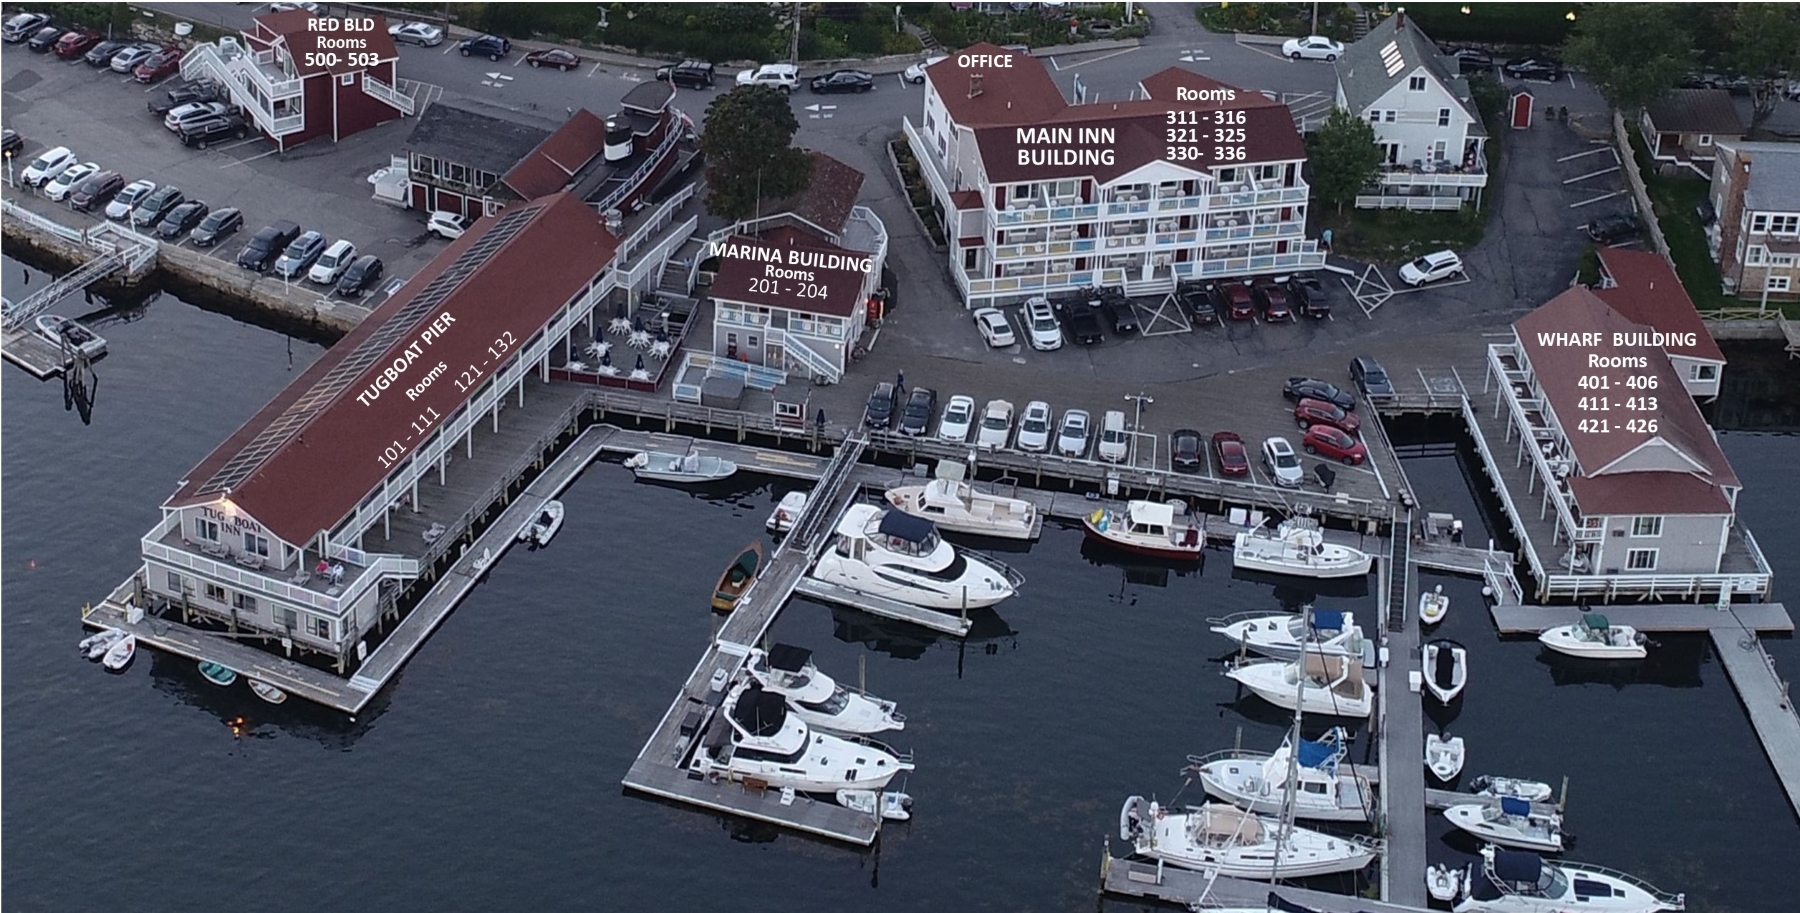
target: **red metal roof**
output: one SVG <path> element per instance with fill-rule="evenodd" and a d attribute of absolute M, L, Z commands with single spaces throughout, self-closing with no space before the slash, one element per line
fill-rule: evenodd
<path fill-rule="evenodd" d="M 501 177 L 501 181 L 525 199 L 531 200 L 563 189 L 580 169 L 604 150 L 606 122 L 585 108 L 578 111 Z"/>
<path fill-rule="evenodd" d="M 799 250 L 810 254 L 865 259 L 871 256 L 865 252 L 843 249 L 792 226 L 780 226 L 760 233 L 754 238 L 733 234 L 725 244 L 778 250 L 782 261 L 778 269 L 810 273 L 815 277 L 811 281 L 768 274 L 771 262 L 743 257 L 720 257 L 720 267 L 711 288 L 713 298 L 776 308 L 845 317 L 851 316 L 860 300 L 865 273 L 851 269 L 829 269 L 806 265 L 788 265 L 789 250 Z M 803 285 L 823 289 L 823 297 L 799 297 Z"/>
<path fill-rule="evenodd" d="M 164 503 L 168 507 L 210 502 L 225 496 L 283 540 L 300 545 L 344 520 L 391 470 L 378 460 L 389 445 L 410 453 L 474 394 L 480 380 L 457 389 L 464 370 L 490 376 L 611 261 L 618 244 L 589 207 L 572 194 L 560 194 L 511 208 L 498 217 L 481 219 L 191 471 L 182 487 Z M 390 371 L 395 372 L 385 388 L 374 387 Z M 421 386 L 439 365 L 442 373 Z M 413 428 L 423 415 L 424 431 Z"/>
<path fill-rule="evenodd" d="M 980 192 L 973 190 L 950 191 L 950 200 L 958 211 L 983 209 L 983 202 Z"/>
<path fill-rule="evenodd" d="M 966 127 L 1035 123 L 1048 119 L 1066 107 L 1065 97 L 1041 62 L 1029 55 L 1010 51 L 983 41 L 953 54 L 926 69 L 927 78 L 956 124 Z M 984 58 L 988 58 L 965 68 L 962 61 Z"/>
<path fill-rule="evenodd" d="M 374 53 L 379 61 L 397 60 L 397 51 L 384 16 L 354 17 L 350 20 L 329 16 L 317 16 L 302 8 L 260 15 L 254 18 L 262 33 L 280 36 L 288 49 L 295 70 L 302 78 L 328 72 L 337 75 L 360 72 L 370 68 L 361 64 L 351 65 L 352 54 Z M 331 19 L 341 23 L 336 30 L 313 29 L 309 24 L 316 19 Z M 359 23 L 373 21 L 373 29 L 348 31 L 342 27 L 345 22 Z M 321 62 L 331 60 L 329 67 Z M 330 46 L 321 47 L 321 41 Z"/>
<path fill-rule="evenodd" d="M 1723 362 L 1725 358 L 1665 256 L 1658 252 L 1602 247 L 1598 249 L 1602 272 L 1613 280 L 1615 287 L 1594 290 L 1600 299 L 1627 319 L 1667 333 L 1693 333 L 1695 345 L 1666 346 L 1670 353 Z"/>
<path fill-rule="evenodd" d="M 1630 472 L 1591 477 L 1575 476 L 1570 477 L 1570 489 L 1585 516 L 1674 515 L 1727 515 L 1733 513 L 1731 503 L 1720 488 L 1698 477 L 1665 472 Z"/>

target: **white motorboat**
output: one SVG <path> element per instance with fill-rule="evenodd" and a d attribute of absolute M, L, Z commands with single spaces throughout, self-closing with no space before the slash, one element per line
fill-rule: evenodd
<path fill-rule="evenodd" d="M 1532 802 L 1544 802 L 1549 800 L 1555 792 L 1550 784 L 1542 782 L 1488 775 L 1475 777 L 1469 784 L 1469 788 L 1472 793 L 1495 798 L 1517 798 Z"/>
<path fill-rule="evenodd" d="M 1224 876 L 1253 879 L 1310 877 L 1361 869 L 1376 857 L 1376 850 L 1366 842 L 1297 827 L 1228 805 L 1211 803 L 1175 812 L 1137 795 L 1127 798 L 1120 812 L 1120 834 L 1136 855 L 1184 868 L 1212 871 Z"/>
<path fill-rule="evenodd" d="M 770 515 L 765 525 L 768 532 L 775 535 L 783 535 L 789 532 L 805 508 L 808 500 L 808 492 L 800 489 L 786 493 Z"/>
<path fill-rule="evenodd" d="M 1426 883 L 1428 892 L 1433 899 L 1444 902 L 1453 902 L 1463 890 L 1464 870 L 1443 864 L 1429 866 L 1426 871 Z"/>
<path fill-rule="evenodd" d="M 108 628 L 83 639 L 78 645 L 78 649 L 90 660 L 97 660 L 103 657 L 110 648 L 119 640 L 126 636 L 127 632 L 121 629 Z"/>
<path fill-rule="evenodd" d="M 1462 895 L 1453 908 L 1454 913 L 1562 913 L 1574 909 L 1590 913 L 1656 913 L 1685 910 L 1685 895 L 1665 893 L 1633 876 L 1599 866 L 1545 860 L 1536 853 L 1501 849 L 1488 844 L 1481 849 L 1482 859 L 1468 868 Z"/>
<path fill-rule="evenodd" d="M 1443 782 L 1453 781 L 1462 771 L 1466 758 L 1466 745 L 1463 737 L 1450 737 L 1436 733 L 1431 733 L 1426 736 L 1425 745 L 1424 762 L 1434 777 Z"/>
<path fill-rule="evenodd" d="M 1268 660 L 1249 660 L 1227 668 L 1226 675 L 1274 705 L 1291 710 L 1298 708 L 1303 714 L 1367 718 L 1373 707 L 1373 688 L 1365 680 L 1361 659 L 1309 654 L 1296 661 Z"/>
<path fill-rule="evenodd" d="M 1362 822 L 1369 821 L 1374 804 L 1373 783 L 1352 773 L 1341 763 L 1347 750 L 1346 735 L 1342 727 L 1334 727 L 1316 741 L 1301 739 L 1296 758 L 1291 734 L 1274 754 L 1254 753 L 1229 750 L 1204 757 L 1189 758 L 1194 772 L 1208 794 L 1258 814 L 1281 815 L 1291 795 L 1293 817 L 1303 819 Z"/>
<path fill-rule="evenodd" d="M 1332 610 L 1310 609 L 1300 614 L 1257 614 L 1235 620 L 1221 619 L 1227 623 L 1211 627 L 1211 632 L 1223 635 L 1251 651 L 1271 657 L 1291 659 L 1300 657 L 1301 653 L 1350 657 L 1362 657 L 1365 642 L 1362 631 L 1354 622 L 1352 613 Z"/>
<path fill-rule="evenodd" d="M 552 499 L 547 501 L 531 524 L 520 531 L 518 541 L 532 543 L 533 548 L 546 546 L 563 525 L 565 509 L 561 501 Z"/>
<path fill-rule="evenodd" d="M 1539 634 L 1539 642 L 1553 651 L 1576 657 L 1600 659 L 1641 659 L 1647 656 L 1647 638 L 1630 626 L 1612 625 L 1603 613 L 1585 613 L 1577 623 L 1550 628 Z"/>
<path fill-rule="evenodd" d="M 1029 540 L 1035 538 L 1041 530 L 1036 506 L 1025 500 L 999 496 L 980 491 L 967 482 L 949 478 L 936 478 L 923 485 L 898 486 L 885 491 L 886 502 L 897 510 L 931 521 L 943 530 L 1003 538 Z"/>
<path fill-rule="evenodd" d="M 1442 585 L 1435 585 L 1433 591 L 1421 594 L 1419 605 L 1419 615 L 1422 623 L 1429 625 L 1440 623 L 1446 615 L 1449 605 L 1449 596 L 1442 594 Z"/>
<path fill-rule="evenodd" d="M 851 504 L 838 523 L 835 545 L 823 553 L 810 573 L 814 578 L 864 593 L 922 607 L 951 611 L 990 606 L 1014 595 L 1023 578 L 991 558 L 960 549 L 943 540 L 930 521 L 868 504 Z"/>
<path fill-rule="evenodd" d="M 110 671 L 118 671 L 124 669 L 134 658 L 137 645 L 136 636 L 128 633 L 116 640 L 109 646 L 102 659 L 103 666 Z"/>
<path fill-rule="evenodd" d="M 91 359 L 99 358 L 107 352 L 107 343 L 103 338 L 73 319 L 52 314 L 41 314 L 34 320 L 38 334 L 60 348 L 65 342 Z"/>
<path fill-rule="evenodd" d="M 1467 682 L 1467 650 L 1455 641 L 1440 639 L 1426 643 L 1423 648 L 1424 687 L 1442 703 L 1448 704 L 1461 694 Z"/>
<path fill-rule="evenodd" d="M 1184 504 L 1179 511 L 1176 503 L 1160 503 L 1148 501 L 1129 501 L 1122 512 L 1099 507 L 1083 519 L 1084 532 L 1088 538 L 1131 551 L 1161 558 L 1180 560 L 1195 560 L 1199 558 L 1205 543 L 1201 531 L 1189 520 Z"/>
<path fill-rule="evenodd" d="M 849 809 L 873 816 L 879 807 L 880 817 L 888 820 L 908 820 L 911 816 L 912 798 L 904 792 L 851 789 L 838 789 L 835 795 L 838 804 Z"/>
<path fill-rule="evenodd" d="M 709 482 L 724 479 L 734 474 L 738 468 L 734 462 L 710 455 L 701 455 L 690 451 L 684 454 L 676 454 L 657 452 L 640 452 L 627 459 L 623 465 L 633 470 L 638 479 L 684 483 Z"/>
<path fill-rule="evenodd" d="M 896 712 L 896 703 L 847 690 L 816 668 L 811 650 L 784 644 L 775 644 L 767 651 L 751 649 L 745 667 L 764 690 L 784 696 L 794 714 L 810 725 L 827 731 L 863 735 L 904 728 L 905 716 Z"/>
<path fill-rule="evenodd" d="M 1315 519 L 1295 516 L 1272 530 L 1261 526 L 1236 534 L 1232 561 L 1235 568 L 1298 576 L 1321 578 L 1353 577 L 1367 575 L 1372 565 L 1372 556 L 1357 549 L 1325 542 L 1322 530 Z"/>
<path fill-rule="evenodd" d="M 803 792 L 834 794 L 837 789 L 884 789 L 896 774 L 914 769 L 910 759 L 866 738 L 859 741 L 812 730 L 798 715 L 791 713 L 785 696 L 764 690 L 753 681 L 744 681 L 727 695 L 702 744 L 694 753 L 689 769 L 706 776 L 734 779 L 755 778 L 772 788 L 790 788 Z"/>
<path fill-rule="evenodd" d="M 286 692 L 274 686 L 256 679 L 249 679 L 248 684 L 251 691 L 259 698 L 271 704 L 279 704 L 285 702 L 288 696 Z"/>
<path fill-rule="evenodd" d="M 1451 806 L 1442 813 L 1454 826 L 1488 842 L 1504 846 L 1550 853 L 1560 853 L 1564 848 L 1560 814 L 1534 811 L 1531 802 L 1515 798 L 1502 798 L 1495 802 L 1471 802 Z"/>

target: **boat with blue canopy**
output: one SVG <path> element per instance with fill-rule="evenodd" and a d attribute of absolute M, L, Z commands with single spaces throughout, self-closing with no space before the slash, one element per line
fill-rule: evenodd
<path fill-rule="evenodd" d="M 1247 810 L 1269 815 L 1281 815 L 1291 794 L 1295 819 L 1366 822 L 1374 815 L 1374 784 L 1343 761 L 1347 751 L 1347 735 L 1343 727 L 1333 727 L 1316 740 L 1286 738 L 1275 753 L 1258 753 L 1229 749 L 1204 756 L 1190 756 L 1188 772 L 1195 774 L 1208 794 Z"/>
<path fill-rule="evenodd" d="M 1666 893 L 1631 875 L 1595 865 L 1547 861 L 1536 853 L 1501 849 L 1491 844 L 1482 847 L 1482 859 L 1468 868 L 1462 895 L 1453 907 L 1454 913 L 1559 913 L 1573 908 L 1593 913 L 1656 913 L 1685 910 L 1685 895 Z"/>
<path fill-rule="evenodd" d="M 1321 609 L 1310 609 L 1300 614 L 1276 613 L 1249 613 L 1213 620 L 1211 631 L 1226 637 L 1248 650 L 1274 658 L 1297 659 L 1301 653 L 1350 657 L 1364 657 L 1366 639 L 1350 612 Z"/>
<path fill-rule="evenodd" d="M 1497 802 L 1474 800 L 1447 808 L 1442 814 L 1456 827 L 1488 842 L 1505 846 L 1559 854 L 1565 846 L 1561 815 L 1549 810 L 1537 811 L 1531 802 L 1515 797 L 1502 797 Z"/>

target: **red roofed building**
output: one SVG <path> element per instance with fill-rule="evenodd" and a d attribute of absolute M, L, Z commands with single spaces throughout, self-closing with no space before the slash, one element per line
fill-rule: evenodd
<path fill-rule="evenodd" d="M 905 123 L 910 145 L 945 219 L 953 274 L 969 307 L 1099 286 L 1122 286 L 1129 295 L 1171 292 L 1179 281 L 1300 271 L 1324 264 L 1324 253 L 1304 235 L 1309 189 L 1302 175 L 1306 153 L 1287 107 L 1258 92 L 1242 90 L 1181 68 L 1168 68 L 1141 81 L 1142 99 L 1070 104 L 1037 58 L 981 43 L 928 66 L 922 123 Z M 1215 142 L 1218 129 L 1231 134 L 1227 142 Z"/>
<path fill-rule="evenodd" d="M 414 112 L 413 98 L 397 90 L 397 52 L 383 16 L 341 18 L 315 15 L 302 8 L 257 16 L 241 41 L 227 36 L 214 43 L 197 45 L 182 59 L 182 76 L 187 79 L 208 79 L 226 86 L 235 105 L 246 113 L 246 117 L 283 150 L 322 136 L 337 140 Z"/>
<path fill-rule="evenodd" d="M 1599 298 L 1627 319 L 1653 328 L 1674 338 L 1663 346 L 1676 372 L 1691 396 L 1713 398 L 1719 395 L 1725 358 L 1665 255 L 1652 251 L 1604 247 L 1598 249 L 1602 283 L 1594 290 Z"/>

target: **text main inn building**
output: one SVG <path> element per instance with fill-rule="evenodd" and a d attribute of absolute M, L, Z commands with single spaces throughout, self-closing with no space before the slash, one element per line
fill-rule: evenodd
<path fill-rule="evenodd" d="M 980 43 L 928 67 L 922 122 L 903 125 L 910 145 L 944 218 L 952 274 L 968 307 L 1099 286 L 1119 286 L 1134 297 L 1172 291 L 1180 280 L 1293 272 L 1322 266 L 1325 254 L 1305 234 L 1309 188 L 1302 175 L 1306 152 L 1287 107 L 1257 92 L 1238 89 L 1174 66 L 1143 80 L 1135 100 L 1070 105 L 1038 59 Z"/>

